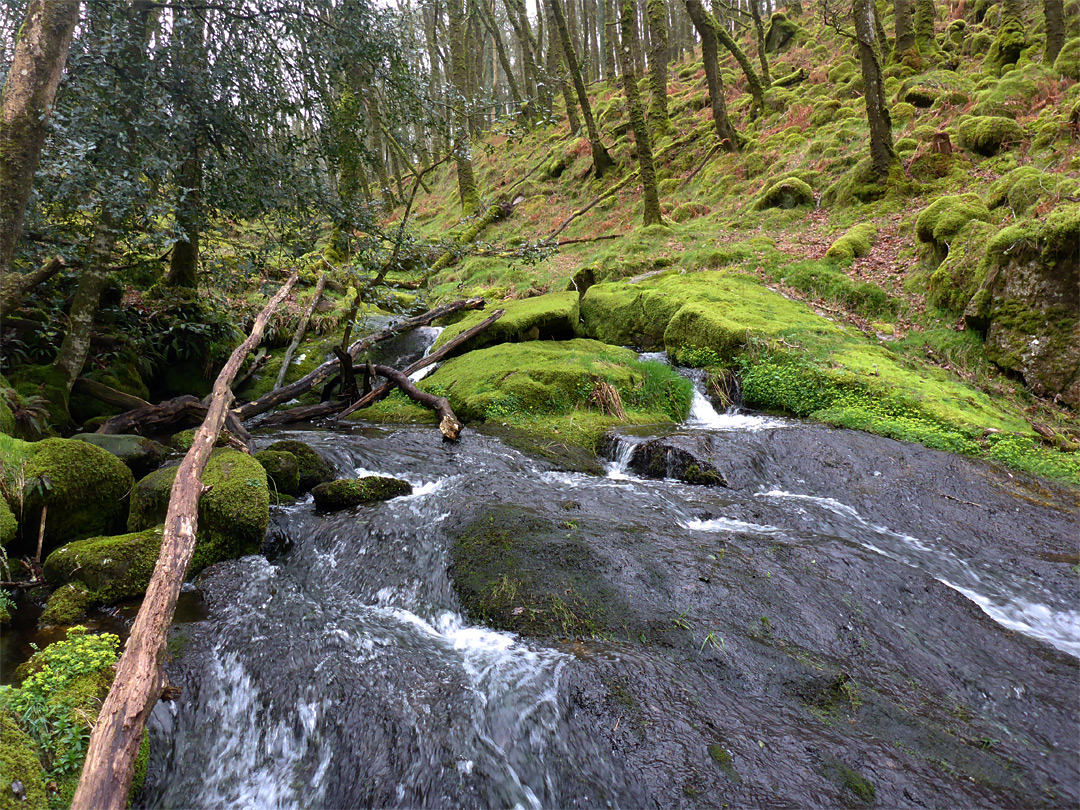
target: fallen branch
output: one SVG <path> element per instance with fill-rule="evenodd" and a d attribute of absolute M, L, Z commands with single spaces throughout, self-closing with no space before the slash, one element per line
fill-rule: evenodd
<path fill-rule="evenodd" d="M 241 389 L 251 377 L 265 365 L 269 361 L 269 356 L 263 348 L 260 348 L 255 357 L 244 372 L 239 375 L 233 386 L 234 390 Z"/>
<path fill-rule="evenodd" d="M 246 420 L 269 410 L 278 405 L 302 395 L 329 378 L 338 368 L 340 362 L 335 358 L 327 361 L 299 380 L 270 392 L 257 400 L 245 404 L 236 409 L 241 420 Z M 354 359 L 363 351 L 378 343 L 419 326 L 426 325 L 442 317 L 464 310 L 483 308 L 485 301 L 481 298 L 472 298 L 441 306 L 420 315 L 406 319 L 379 332 L 357 340 L 349 348 L 348 353 Z"/>
<path fill-rule="evenodd" d="M 160 553 L 125 649 L 116 667 L 115 679 L 92 731 L 83 770 L 71 806 L 75 810 L 123 810 L 126 805 L 136 760 L 147 718 L 164 685 L 163 663 L 167 631 L 171 624 L 180 590 L 194 550 L 198 520 L 198 503 L 204 489 L 200 479 L 227 414 L 232 395 L 230 385 L 245 357 L 261 340 L 268 318 L 297 282 L 296 273 L 278 291 L 259 314 L 248 338 L 235 349 L 216 379 L 208 412 L 179 468 L 171 490 Z"/>
<path fill-rule="evenodd" d="M 83 377 L 78 377 L 74 382 L 72 388 L 72 394 L 81 394 L 113 406 L 129 410 L 147 407 L 152 407 L 151 403 L 141 398 L 115 389 L 102 383 Z"/>
<path fill-rule="evenodd" d="M 422 391 L 415 386 L 406 373 L 383 365 L 374 365 L 377 374 L 388 379 L 412 400 L 435 411 L 440 417 L 439 429 L 445 440 L 457 441 L 463 426 L 453 412 L 447 398 L 433 395 Z"/>
<path fill-rule="evenodd" d="M 2 291 L 0 295 L 0 315 L 4 315 L 17 309 L 32 289 L 52 277 L 61 269 L 68 265 L 62 257 L 54 257 L 35 271 L 24 275 L 13 272 L 6 273 L 3 280 Z"/>
<path fill-rule="evenodd" d="M 294 354 L 305 334 L 311 317 L 321 298 L 327 282 L 327 275 L 324 271 L 319 277 L 310 304 L 302 316 L 292 340 L 286 350 L 274 387 L 278 388 L 282 386 L 290 363 Z"/>
<path fill-rule="evenodd" d="M 685 188 L 693 179 L 705 166 L 712 157 L 720 148 L 720 144 L 714 144 L 700 163 L 686 179 L 679 186 L 680 189 Z"/>
<path fill-rule="evenodd" d="M 127 411 L 111 418 L 98 427 L 96 433 L 113 435 L 118 434 L 139 433 L 145 430 L 163 429 L 187 422 L 195 423 L 206 416 L 207 408 L 194 395 L 183 395 L 156 405 L 148 405 Z"/>

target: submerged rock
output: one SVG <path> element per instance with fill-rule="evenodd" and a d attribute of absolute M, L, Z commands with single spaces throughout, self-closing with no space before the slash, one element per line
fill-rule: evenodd
<path fill-rule="evenodd" d="M 726 479 L 714 465 L 684 448 L 677 446 L 661 438 L 648 441 L 635 447 L 629 461 L 629 467 L 642 476 L 652 478 L 674 478 L 688 484 L 710 486 L 726 486 Z"/>
<path fill-rule="evenodd" d="M 335 474 L 333 466 L 325 460 L 318 453 L 305 443 L 294 440 L 284 440 L 273 443 L 266 449 L 270 451 L 291 453 L 295 458 L 298 465 L 298 487 L 295 494 L 305 493 L 320 484 L 334 480 Z"/>
<path fill-rule="evenodd" d="M 311 491 L 316 505 L 320 510 L 329 511 L 343 509 L 361 504 L 380 501 L 411 494 L 412 488 L 408 482 L 389 477 L 372 476 L 353 479 L 342 479 L 320 484 Z"/>

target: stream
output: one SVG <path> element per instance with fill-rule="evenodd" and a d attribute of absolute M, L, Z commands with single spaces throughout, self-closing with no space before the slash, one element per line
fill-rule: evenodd
<path fill-rule="evenodd" d="M 168 669 L 181 697 L 157 704 L 151 720 L 151 762 L 140 805 L 153 808 L 538 807 L 1060 807 L 1080 802 L 1077 689 L 1080 625 L 1075 494 L 1016 478 L 980 463 L 875 436 L 734 410 L 719 414 L 699 392 L 686 425 L 620 432 L 603 476 L 563 470 L 520 453 L 495 436 L 469 430 L 458 445 L 441 444 L 433 427 L 342 426 L 261 432 L 259 447 L 287 437 L 308 442 L 345 476 L 379 474 L 410 480 L 413 495 L 331 514 L 317 513 L 310 498 L 273 508 L 265 554 L 212 566 L 197 579 L 207 618 L 173 628 Z M 508 532 L 507 551 L 526 581 L 590 612 L 594 640 L 575 641 L 496 630 L 472 617 L 453 578 L 466 565 L 454 546 L 488 526 Z M 656 438 L 717 465 L 729 486 L 705 487 L 639 477 L 627 465 L 636 446 Z M 508 628 L 530 610 L 527 593 L 507 615 Z"/>

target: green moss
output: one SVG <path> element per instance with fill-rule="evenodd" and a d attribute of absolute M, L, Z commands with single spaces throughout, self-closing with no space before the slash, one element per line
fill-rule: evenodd
<path fill-rule="evenodd" d="M 257 552 L 264 540 L 269 518 L 269 494 L 265 470 L 253 457 L 229 448 L 213 450 L 202 477 L 203 484 L 212 488 L 199 501 L 197 543 L 190 570 L 195 571 L 215 562 Z M 152 473 L 140 481 L 134 488 L 128 526 L 129 531 L 136 532 L 157 526 L 165 520 L 172 483 L 179 468 L 170 466 Z"/>
<path fill-rule="evenodd" d="M 319 484 L 333 480 L 336 476 L 333 466 L 326 461 L 313 449 L 305 443 L 294 440 L 282 440 L 272 444 L 266 449 L 270 451 L 291 453 L 296 459 L 298 466 L 298 493 L 307 492 Z"/>
<path fill-rule="evenodd" d="M 876 226 L 868 223 L 864 223 L 852 227 L 833 243 L 826 252 L 826 257 L 843 260 L 864 257 L 868 255 L 877 232 Z"/>
<path fill-rule="evenodd" d="M 935 306 L 951 312 L 962 313 L 985 279 L 986 273 L 985 255 L 988 240 L 996 229 L 990 224 L 975 218 L 962 227 L 951 240 L 947 256 L 930 275 L 926 283 L 927 300 Z"/>
<path fill-rule="evenodd" d="M 929 108 L 944 96 L 961 97 L 965 98 L 973 91 L 971 80 L 957 72 L 946 70 L 933 70 L 908 78 L 902 82 L 898 94 L 898 101 L 908 103 L 919 108 Z"/>
<path fill-rule="evenodd" d="M 788 177 L 767 185 L 754 203 L 754 209 L 761 210 L 772 208 L 792 209 L 801 206 L 814 206 L 814 196 L 813 189 L 805 182 L 796 177 Z"/>
<path fill-rule="evenodd" d="M 824 776 L 839 787 L 846 790 L 855 798 L 865 805 L 870 805 L 874 803 L 876 796 L 876 791 L 873 784 L 858 772 L 835 757 L 829 757 L 823 765 L 822 772 Z"/>
<path fill-rule="evenodd" d="M 6 499 L 0 494 L 0 549 L 6 549 L 10 546 L 17 536 L 18 530 L 18 521 Z"/>
<path fill-rule="evenodd" d="M 461 353 L 502 342 L 516 342 L 540 339 L 565 339 L 574 337 L 578 332 L 578 292 L 568 291 L 543 295 L 525 299 L 504 302 L 500 307 L 506 310 L 505 314 L 482 333 L 467 342 L 461 349 Z M 444 330 L 432 347 L 436 349 L 463 332 L 478 324 L 490 315 L 490 310 L 470 313 Z"/>
<path fill-rule="evenodd" d="M 1031 165 L 1024 165 L 1013 170 L 992 183 L 986 197 L 986 204 L 991 209 L 1006 206 L 1017 216 L 1025 214 L 1039 202 L 1052 200 L 1065 196 L 1075 196 L 1080 190 L 1080 183 L 1077 179 L 1053 173 L 1044 172 Z"/>
<path fill-rule="evenodd" d="M 84 441 L 103 449 L 120 459 L 138 477 L 158 468 L 168 454 L 168 448 L 157 442 L 139 435 L 85 433 L 72 437 L 78 441 Z"/>
<path fill-rule="evenodd" d="M 65 377 L 62 372 L 53 366 L 22 366 L 11 374 L 11 383 L 22 397 L 39 397 L 44 401 L 48 416 L 48 421 L 52 428 L 59 431 L 67 428 L 72 421 L 68 410 L 69 395 Z"/>
<path fill-rule="evenodd" d="M 312 371 L 332 356 L 332 347 L 340 342 L 340 337 L 334 338 L 315 335 L 311 335 L 301 342 L 294 355 L 284 379 L 284 385 L 294 382 Z M 235 392 L 239 401 L 255 400 L 268 393 L 275 388 L 276 379 L 280 371 L 285 352 L 283 347 L 271 352 L 268 360 L 256 374 Z M 316 393 L 314 401 L 319 401 Z M 358 329 L 359 335 L 364 333 Z"/>
<path fill-rule="evenodd" d="M 983 156 L 993 156 L 1001 150 L 1020 143 L 1025 138 L 1023 128 L 1014 120 L 1001 116 L 963 116 L 959 123 L 959 142 L 965 148 Z"/>
<path fill-rule="evenodd" d="M 1004 16 L 989 52 L 984 61 L 984 66 L 999 71 L 1010 65 L 1016 64 L 1028 43 L 1026 31 L 1022 19 L 1011 16 Z"/>
<path fill-rule="evenodd" d="M 412 488 L 408 482 L 389 477 L 368 476 L 355 479 L 341 479 L 320 484 L 311 491 L 317 507 L 324 510 L 338 510 L 366 503 L 371 503 L 411 494 Z"/>
<path fill-rule="evenodd" d="M 1054 63 L 1054 70 L 1059 74 L 1075 81 L 1080 81 L 1080 37 L 1072 37 L 1065 42 Z"/>
<path fill-rule="evenodd" d="M 48 505 L 45 536 L 47 552 L 58 543 L 81 537 L 105 534 L 123 525 L 127 510 L 127 498 L 134 482 L 133 476 L 125 464 L 108 452 L 87 442 L 58 439 L 47 439 L 31 445 L 33 454 L 25 465 L 24 528 L 30 523 L 36 528 L 43 506 Z"/>
<path fill-rule="evenodd" d="M 191 449 L 195 436 L 198 431 L 198 428 L 189 428 L 172 435 L 170 442 L 174 449 L 185 453 Z M 215 439 L 214 446 L 219 448 L 229 446 L 229 439 L 230 435 L 229 431 L 223 428 Z"/>
<path fill-rule="evenodd" d="M 40 627 L 72 625 L 85 616 L 86 612 L 92 605 L 93 600 L 90 593 L 79 583 L 69 583 L 60 587 L 51 594 L 45 608 L 38 621 Z"/>
<path fill-rule="evenodd" d="M 973 220 L 987 222 L 991 219 L 989 210 L 975 193 L 940 197 L 920 212 L 916 220 L 916 236 L 922 242 L 932 246 L 935 264 L 939 263 L 948 255 L 950 244 L 964 226 Z"/>
<path fill-rule="evenodd" d="M 162 540 L 162 526 L 123 535 L 98 537 L 72 542 L 51 553 L 44 563 L 45 577 L 52 583 L 68 583 L 53 594 L 46 613 L 52 608 L 55 600 L 58 617 L 76 609 L 80 610 L 80 616 L 90 606 L 107 604 L 143 594 L 148 584 L 158 557 Z M 48 623 L 67 624 L 71 621 L 55 621 Z M 193 567 L 192 574 L 199 570 Z"/>
<path fill-rule="evenodd" d="M 0 810 L 45 810 L 49 807 L 46 796 L 45 772 L 31 738 L 21 730 L 8 710 L 0 709 L 0 789 Z M 17 781 L 23 785 L 23 798 L 17 798 L 10 786 Z"/>
<path fill-rule="evenodd" d="M 263 450 L 255 453 L 254 457 L 263 467 L 266 471 L 269 484 L 275 492 L 288 495 L 296 495 L 299 491 L 299 464 L 294 454 L 284 451 Z"/>

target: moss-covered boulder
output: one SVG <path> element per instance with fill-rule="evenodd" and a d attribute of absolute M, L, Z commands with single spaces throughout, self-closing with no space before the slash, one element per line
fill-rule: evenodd
<path fill-rule="evenodd" d="M 1072 37 L 1065 42 L 1054 63 L 1054 70 L 1059 74 L 1075 81 L 1080 81 L 1080 37 Z"/>
<path fill-rule="evenodd" d="M 916 235 L 919 240 L 932 248 L 932 259 L 935 266 L 943 261 L 949 252 L 951 243 L 964 226 L 972 220 L 989 221 L 991 217 L 988 208 L 976 194 L 964 194 L 940 197 L 920 212 L 916 220 Z"/>
<path fill-rule="evenodd" d="M 1024 130 L 1015 120 L 1002 116 L 987 115 L 989 116 L 965 116 L 959 120 L 959 143 L 968 150 L 984 156 L 992 156 L 1003 150 L 1019 144 L 1024 138 Z"/>
<path fill-rule="evenodd" d="M 1038 203 L 1065 196 L 1076 196 L 1080 191 L 1080 180 L 1062 174 L 1045 172 L 1031 165 L 1024 165 L 1014 169 L 992 183 L 985 199 L 987 206 L 991 209 L 1006 207 L 1016 216 L 1021 216 Z"/>
<path fill-rule="evenodd" d="M 354 479 L 341 479 L 321 484 L 312 490 L 316 507 L 325 511 L 339 510 L 366 503 L 371 503 L 411 494 L 412 488 L 408 482 L 390 477 L 374 476 L 367 476 Z"/>
<path fill-rule="evenodd" d="M 898 101 L 911 104 L 917 108 L 927 109 L 943 98 L 947 98 L 954 104 L 962 98 L 966 100 L 972 91 L 971 81 L 955 71 L 943 70 L 933 70 L 910 77 L 902 82 L 897 95 Z"/>
<path fill-rule="evenodd" d="M 302 442 L 294 440 L 283 440 L 271 444 L 266 450 L 278 452 L 287 452 L 294 456 L 298 465 L 298 486 L 297 493 L 304 493 L 309 491 L 319 484 L 331 481 L 336 477 L 334 467 L 308 445 Z"/>
<path fill-rule="evenodd" d="M 672 478 L 691 485 L 708 486 L 726 486 L 726 482 L 721 472 L 711 463 L 692 452 L 665 439 L 660 438 L 647 441 L 635 447 L 630 457 L 629 466 L 634 472 L 649 478 L 659 479 Z"/>
<path fill-rule="evenodd" d="M 7 549 L 13 542 L 16 538 L 18 533 L 18 521 L 6 499 L 0 495 L 0 548 Z"/>
<path fill-rule="evenodd" d="M 785 49 L 794 39 L 799 31 L 799 26 L 791 20 L 782 12 L 776 12 L 771 16 L 765 39 L 765 47 L 767 52 L 776 53 Z"/>
<path fill-rule="evenodd" d="M 49 804 L 47 799 L 45 772 L 32 739 L 21 729 L 8 711 L 0 708 L 0 810 L 48 810 Z M 21 789 L 14 789 L 17 782 Z"/>
<path fill-rule="evenodd" d="M 998 365 L 1021 375 L 1036 394 L 1058 397 L 1065 403 L 1074 407 L 1080 406 L 1080 204 L 1060 206 L 1043 221 L 1031 220 L 1002 229 L 987 246 L 987 271 L 985 284 L 973 297 L 965 313 L 966 322 L 977 328 L 985 328 L 987 355 Z"/>
<path fill-rule="evenodd" d="M 997 231 L 992 224 L 974 218 L 961 228 L 951 241 L 947 256 L 930 274 L 925 286 L 928 301 L 935 306 L 951 312 L 962 313 L 985 279 L 986 271 L 985 253 L 988 241 Z"/>
<path fill-rule="evenodd" d="M 29 448 L 32 453 L 24 468 L 25 481 L 22 525 L 24 536 L 36 532 L 43 505 L 48 505 L 44 549 L 46 553 L 57 546 L 78 538 L 109 533 L 123 526 L 128 510 L 128 496 L 134 483 L 132 473 L 124 463 L 107 451 L 86 442 L 53 438 L 30 444 Z"/>
<path fill-rule="evenodd" d="M 42 624 L 69 624 L 84 614 L 87 608 L 141 595 L 146 589 L 159 553 L 162 540 L 162 526 L 122 535 L 90 538 L 68 544 L 50 554 L 44 565 L 45 576 L 52 583 L 62 585 L 50 598 L 46 613 L 41 619 Z M 192 573 L 197 572 L 209 562 L 196 566 L 193 562 Z M 206 555 L 198 555 L 198 540 L 196 555 L 202 562 Z"/>
<path fill-rule="evenodd" d="M 841 260 L 846 260 L 868 256 L 877 232 L 876 226 L 868 223 L 864 223 L 852 227 L 829 246 L 825 257 Z"/>
<path fill-rule="evenodd" d="M 462 347 L 461 353 L 498 343 L 534 340 L 567 340 L 579 335 L 578 295 L 574 292 L 567 291 L 547 294 L 526 299 L 503 302 L 499 307 L 505 309 L 505 314 L 482 333 L 473 338 Z M 490 311 L 474 311 L 445 329 L 431 348 L 435 349 L 489 317 Z"/>
<path fill-rule="evenodd" d="M 273 488 L 276 493 L 286 495 L 296 495 L 299 491 L 299 464 L 294 454 L 286 451 L 263 450 L 255 453 L 254 457 L 263 467 L 266 471 L 269 485 Z"/>
<path fill-rule="evenodd" d="M 264 540 L 269 519 L 269 494 L 265 469 L 253 457 L 230 448 L 213 450 L 202 478 L 203 484 L 212 488 L 199 499 L 197 542 L 191 570 L 198 570 L 215 562 L 257 552 Z M 133 491 L 128 527 L 129 532 L 139 532 L 162 524 L 166 515 L 171 488 L 178 467 L 167 467 L 150 474 L 140 481 Z"/>
<path fill-rule="evenodd" d="M 755 209 L 760 210 L 771 208 L 791 209 L 802 206 L 808 206 L 813 207 L 815 201 L 813 190 L 808 183 L 796 177 L 787 177 L 767 185 L 763 191 L 754 202 Z"/>
<path fill-rule="evenodd" d="M 158 468 L 164 461 L 168 453 L 168 448 L 162 444 L 142 436 L 131 434 L 120 434 L 112 435 L 92 433 L 74 435 L 75 440 L 83 441 L 103 449 L 120 459 L 132 472 L 135 477 L 140 478 Z"/>
<path fill-rule="evenodd" d="M 10 374 L 10 382 L 21 396 L 28 398 L 37 397 L 44 404 L 49 425 L 54 429 L 60 431 L 70 426 L 71 420 L 69 409 L 69 393 L 63 373 L 55 366 L 22 366 Z"/>

